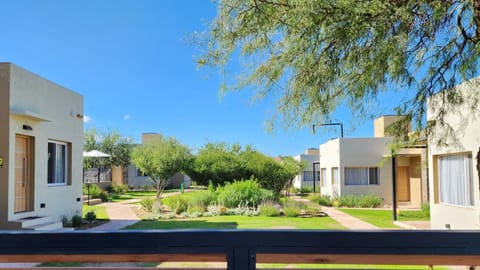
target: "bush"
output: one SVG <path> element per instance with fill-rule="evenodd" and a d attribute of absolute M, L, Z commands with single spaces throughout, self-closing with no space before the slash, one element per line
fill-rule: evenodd
<path fill-rule="evenodd" d="M 301 192 L 299 193 L 312 193 L 313 191 L 313 187 L 309 187 L 305 186 L 303 187 L 301 187 L 299 191 Z"/>
<path fill-rule="evenodd" d="M 74 227 L 80 227 L 82 224 L 82 217 L 79 215 L 74 215 L 72 218 L 71 222 L 71 226 Z"/>
<path fill-rule="evenodd" d="M 205 211 L 208 206 L 212 203 L 216 201 L 216 195 L 215 193 L 210 191 L 211 190 L 203 190 L 205 191 L 192 192 L 192 193 L 189 200 L 189 208 L 192 207 L 199 208 L 197 209 L 203 208 L 203 212 Z"/>
<path fill-rule="evenodd" d="M 127 191 L 128 193 L 129 187 L 126 185 L 111 184 L 113 185 L 109 186 L 108 186 L 106 190 L 110 193 L 121 195 L 126 193 Z"/>
<path fill-rule="evenodd" d="M 100 198 L 99 195 L 102 191 L 102 190 L 98 185 L 94 184 L 84 184 L 83 187 L 83 195 L 87 195 L 90 194 L 90 197 L 93 198 Z"/>
<path fill-rule="evenodd" d="M 350 207 L 352 208 L 357 206 L 358 204 L 358 196 L 354 195 L 346 195 L 338 198 L 338 201 L 339 207 Z"/>
<path fill-rule="evenodd" d="M 280 216 L 280 210 L 272 203 L 274 202 L 266 202 L 268 203 L 263 203 L 259 208 L 259 215 L 263 216 L 272 217 L 276 217 Z"/>
<path fill-rule="evenodd" d="M 381 205 L 382 199 L 381 197 L 375 194 L 371 194 L 367 195 L 363 195 L 359 196 L 358 201 L 357 207 L 368 208 L 373 208 L 377 207 Z"/>
<path fill-rule="evenodd" d="M 104 191 L 101 191 L 98 196 L 97 198 L 99 198 L 103 201 L 101 202 L 105 202 L 109 201 L 109 196 L 108 192 Z"/>
<path fill-rule="evenodd" d="M 325 206 L 332 206 L 333 204 L 332 199 L 328 195 L 310 194 L 309 194 L 307 198 L 309 200 L 320 205 Z"/>
<path fill-rule="evenodd" d="M 201 206 L 195 205 L 189 205 L 187 211 L 188 214 L 199 213 L 204 213 L 206 210 L 206 208 Z"/>
<path fill-rule="evenodd" d="M 179 214 L 185 212 L 188 208 L 188 203 L 184 196 L 180 195 L 175 195 L 173 196 L 165 197 L 162 201 L 163 204 L 169 207 L 169 209 L 177 214 Z"/>
<path fill-rule="evenodd" d="M 251 179 L 250 180 L 240 181 L 236 181 L 233 183 L 227 183 L 225 186 L 218 189 L 218 202 L 223 205 L 229 208 L 233 208 L 240 205 L 244 205 L 253 207 L 257 206 L 264 201 L 269 200 L 273 198 L 273 192 L 260 188 L 259 184 L 255 180 Z"/>
<path fill-rule="evenodd" d="M 85 218 L 88 222 L 92 223 L 95 222 L 96 218 L 96 215 L 94 211 L 90 211 L 85 214 Z"/>
<path fill-rule="evenodd" d="M 140 202 L 141 205 L 146 211 L 151 212 L 152 210 L 153 205 L 156 199 L 154 198 L 145 198 L 141 201 Z"/>
<path fill-rule="evenodd" d="M 287 206 L 283 208 L 283 212 L 285 216 L 290 217 L 296 217 L 300 215 L 301 209 L 295 206 Z"/>

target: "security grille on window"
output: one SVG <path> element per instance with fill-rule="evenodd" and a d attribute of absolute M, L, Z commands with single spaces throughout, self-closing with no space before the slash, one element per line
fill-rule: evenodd
<path fill-rule="evenodd" d="M 345 170 L 345 185 L 378 185 L 379 183 L 379 171 L 377 167 L 354 168 L 350 168 L 346 167 Z"/>
<path fill-rule="evenodd" d="M 65 143 L 53 142 L 49 142 L 48 145 L 48 184 L 54 185 L 59 184 L 67 184 L 67 146 Z"/>
<path fill-rule="evenodd" d="M 474 206 L 474 200 L 473 191 L 472 166 L 471 155 L 467 154 L 458 154 L 456 155 L 451 155 L 439 156 L 437 160 L 438 168 L 438 174 L 439 194 L 440 202 L 460 206 Z"/>

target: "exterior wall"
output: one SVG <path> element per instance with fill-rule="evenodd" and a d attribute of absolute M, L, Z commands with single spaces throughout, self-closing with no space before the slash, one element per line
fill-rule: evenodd
<path fill-rule="evenodd" d="M 142 144 L 146 144 L 151 143 L 162 138 L 162 135 L 157 133 L 143 133 L 142 136 Z"/>
<path fill-rule="evenodd" d="M 455 130 L 456 142 L 450 144 L 448 147 L 437 144 L 435 135 L 442 134 L 444 129 L 437 128 L 429 138 L 429 181 L 431 216 L 431 225 L 433 229 L 444 229 L 448 227 L 452 229 L 480 229 L 480 201 L 478 170 L 476 167 L 476 157 L 480 144 L 480 138 L 479 134 L 480 126 L 478 111 L 472 112 L 470 105 L 465 103 L 463 107 L 457 106 L 445 116 L 445 121 L 451 125 Z M 436 155 L 449 154 L 454 153 L 470 153 L 472 157 L 472 168 L 471 175 L 473 179 L 474 203 L 473 207 L 466 207 L 449 205 L 441 203 L 439 199 L 438 181 L 436 173 Z M 480 85 L 480 79 L 478 78 L 471 82 L 463 83 L 454 89 L 467 97 L 471 94 L 477 97 Z M 441 96 L 441 92 L 431 99 L 428 104 L 427 120 L 433 120 L 435 115 L 436 102 Z M 465 99 L 468 101 L 474 100 L 478 103 L 478 99 Z"/>
<path fill-rule="evenodd" d="M 374 120 L 374 137 L 388 137 L 388 134 L 386 134 L 386 129 L 392 124 L 400 119 L 400 116 L 383 116 L 378 118 Z"/>
<path fill-rule="evenodd" d="M 298 155 L 294 157 L 295 160 L 300 161 L 306 161 L 307 165 L 302 173 L 296 175 L 292 182 L 292 186 L 296 188 L 309 187 L 313 187 L 313 181 L 306 181 L 303 176 L 303 173 L 312 173 L 313 175 L 313 162 L 317 162 L 319 159 L 319 153 L 318 149 L 307 149 L 305 153 L 305 154 Z M 319 182 L 317 178 L 316 177 L 316 182 L 315 184 L 317 188 L 319 183 Z"/>
<path fill-rule="evenodd" d="M 332 168 L 337 167 L 339 168 L 340 179 L 339 196 L 351 194 L 355 195 L 368 194 L 374 193 L 382 197 L 385 204 L 392 204 L 392 170 L 391 159 L 387 158 L 389 154 L 388 145 L 393 141 L 389 138 L 338 138 L 325 143 L 320 146 L 320 168 L 325 168 L 327 177 L 326 186 L 322 186 L 321 193 L 325 195 L 334 196 L 335 187 L 332 184 Z M 345 180 L 344 175 L 345 167 L 379 167 L 379 185 L 345 185 Z"/>
<path fill-rule="evenodd" d="M 14 221 L 21 218 L 32 216 L 49 216 L 56 220 L 61 220 L 62 216 L 70 216 L 81 213 L 82 205 L 81 199 L 82 191 L 82 167 L 83 127 L 83 99 L 81 95 L 77 94 L 12 64 L 2 63 L 0 67 L 10 69 L 10 91 L 9 108 L 11 113 L 8 138 L 9 142 L 9 160 L 13 162 L 15 158 L 15 139 L 17 134 L 29 136 L 34 138 L 33 191 L 33 210 L 30 212 L 14 213 L 14 191 L 15 171 L 14 164 L 10 163 L 8 167 L 8 200 L 7 205 L 8 221 Z M 47 182 L 48 144 L 49 139 L 69 144 L 69 177 L 67 185 L 55 186 L 49 186 Z M 25 130 L 22 125 L 29 125 L 33 130 Z M 2 220 L 4 226 L 6 220 Z"/>
<path fill-rule="evenodd" d="M 9 132 L 10 120 L 9 111 L 10 91 L 9 87 L 10 83 L 10 71 L 8 65 L 0 65 L 0 157 L 3 162 L 3 166 L 0 166 L 0 225 L 8 219 L 8 210 L 9 192 L 8 185 L 10 161 L 9 150 L 10 152 Z"/>

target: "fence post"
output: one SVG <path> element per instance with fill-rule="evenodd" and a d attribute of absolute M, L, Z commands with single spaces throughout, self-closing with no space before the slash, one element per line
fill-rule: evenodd
<path fill-rule="evenodd" d="M 256 257 L 255 253 L 251 250 L 247 248 L 234 248 L 232 252 L 228 255 L 227 260 L 227 270 L 255 270 L 256 268 Z"/>

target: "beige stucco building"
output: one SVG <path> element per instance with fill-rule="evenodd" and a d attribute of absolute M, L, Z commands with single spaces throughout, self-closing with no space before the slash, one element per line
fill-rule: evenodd
<path fill-rule="evenodd" d="M 432 196 L 430 201 L 431 213 L 431 226 L 435 229 L 480 229 L 480 218 L 479 165 L 477 161 L 480 144 L 480 135 L 479 104 L 478 95 L 480 87 L 480 77 L 471 81 L 463 83 L 452 89 L 437 94 L 428 101 L 427 121 L 433 121 L 442 107 L 447 111 L 444 117 L 445 122 L 452 128 L 453 134 L 447 135 L 448 128 L 437 126 L 431 133 L 429 137 L 429 152 L 428 157 L 430 166 L 429 173 L 430 182 L 429 189 Z M 448 95 L 449 91 L 455 91 L 464 97 L 465 102 L 462 106 L 457 105 L 452 108 L 442 106 L 443 93 Z M 443 144 L 439 144 L 438 138 L 443 138 Z"/>
<path fill-rule="evenodd" d="M 374 137 L 358 138 L 337 138 L 320 145 L 320 170 L 321 194 L 329 196 L 333 198 L 346 195 L 360 195 L 375 194 L 383 198 L 383 204 L 392 205 L 394 198 L 393 185 L 395 181 L 395 195 L 397 203 L 404 206 L 419 207 L 423 203 L 428 201 L 428 194 L 426 174 L 426 163 L 421 161 L 426 159 L 426 146 L 420 146 L 401 149 L 395 153 L 395 159 L 392 163 L 392 152 L 389 146 L 393 140 L 388 133 L 388 127 L 397 120 L 399 116 L 382 116 L 374 121 Z M 395 168 L 395 180 L 392 173 Z"/>
<path fill-rule="evenodd" d="M 144 175 L 134 164 L 130 164 L 126 169 L 126 174 L 124 174 L 121 168 L 117 166 L 112 166 L 112 182 L 115 184 L 127 185 L 133 188 L 151 188 L 154 184 L 151 180 L 149 176 Z M 191 180 L 189 176 L 179 172 L 175 174 L 169 179 L 167 183 L 167 187 L 175 188 L 180 186 L 182 183 L 185 187 L 189 187 L 191 184 Z M 141 139 L 143 144 L 148 144 L 153 142 L 161 138 L 162 134 L 149 132 L 150 133 L 142 133 Z"/>
<path fill-rule="evenodd" d="M 62 227 L 61 218 L 81 214 L 82 176 L 83 110 L 83 97 L 80 95 L 10 63 L 0 63 L 0 229 L 53 229 Z"/>

